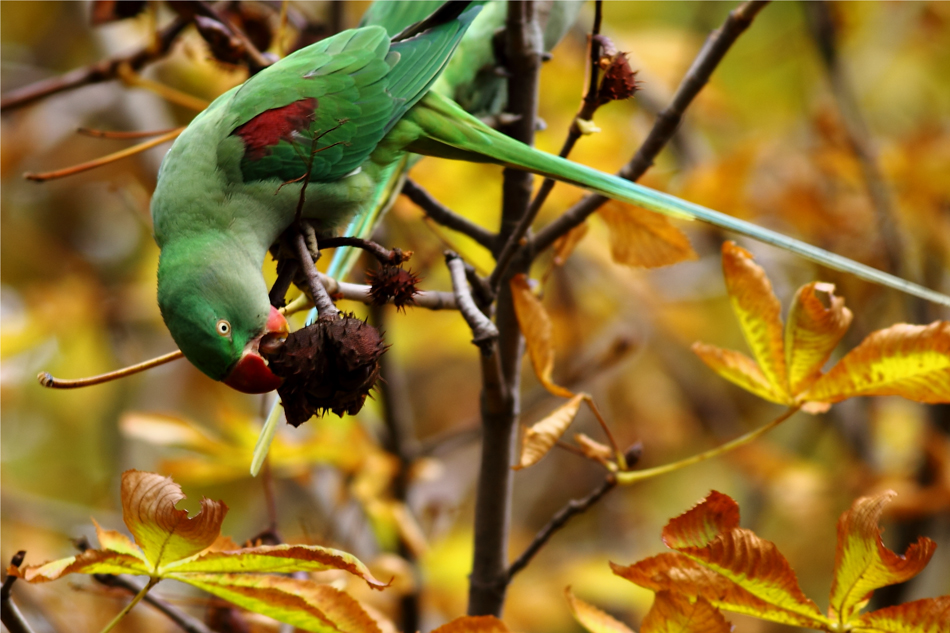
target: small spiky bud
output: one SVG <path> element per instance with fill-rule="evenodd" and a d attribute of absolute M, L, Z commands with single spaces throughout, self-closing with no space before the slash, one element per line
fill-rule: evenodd
<path fill-rule="evenodd" d="M 639 88 L 636 78 L 637 72 L 631 69 L 626 53 L 620 52 L 605 60 L 606 64 L 602 62 L 602 66 L 606 66 L 597 95 L 598 100 L 601 105 L 616 100 L 624 100 L 632 97 Z"/>
<path fill-rule="evenodd" d="M 394 266 L 382 266 L 376 271 L 366 273 L 371 286 L 370 294 L 375 305 L 383 305 L 391 300 L 398 310 L 404 310 L 406 306 L 410 306 L 415 304 L 413 297 L 419 292 L 416 285 L 421 279 L 408 270 Z"/>
<path fill-rule="evenodd" d="M 378 380 L 380 370 L 379 357 L 388 349 L 379 330 L 351 315 L 341 314 L 333 317 L 321 317 L 313 324 L 289 334 L 281 345 L 274 341 L 262 341 L 260 350 L 274 373 L 284 379 L 278 390 L 289 423 L 297 427 L 315 414 L 323 415 L 329 410 L 341 417 L 346 413 L 353 415 L 360 411 L 368 394 Z"/>

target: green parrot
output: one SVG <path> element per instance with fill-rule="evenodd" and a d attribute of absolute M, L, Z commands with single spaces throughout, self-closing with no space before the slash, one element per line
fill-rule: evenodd
<path fill-rule="evenodd" d="M 158 274 L 158 300 L 165 323 L 185 356 L 206 375 L 247 393 L 264 393 L 281 384 L 257 350 L 262 337 L 271 332 L 287 332 L 287 322 L 269 301 L 261 269 L 268 249 L 295 220 L 303 186 L 306 190 L 301 215 L 322 234 L 335 234 L 370 207 L 379 208 L 380 193 L 411 154 L 495 163 L 540 174 L 661 213 L 687 219 L 698 219 L 788 250 L 829 266 L 950 306 L 950 298 L 752 224 L 530 148 L 494 130 L 433 89 L 464 34 L 483 7 L 480 3 L 448 2 L 427 20 L 425 30 L 392 41 L 385 28 L 374 24 L 346 31 L 293 53 L 217 99 L 188 126 L 164 158 L 152 204 L 155 238 L 161 250 Z"/>

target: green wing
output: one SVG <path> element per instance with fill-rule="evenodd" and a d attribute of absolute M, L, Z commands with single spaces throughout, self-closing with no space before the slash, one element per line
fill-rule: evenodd
<path fill-rule="evenodd" d="M 469 8 L 458 17 L 408 40 L 391 44 L 386 30 L 378 25 L 343 32 L 297 52 L 251 78 L 233 94 L 227 106 L 226 120 L 228 136 L 240 136 L 245 146 L 239 165 L 245 181 L 275 178 L 285 182 L 299 178 L 310 169 L 310 180 L 315 183 L 339 180 L 359 167 L 389 130 L 424 94 L 441 71 L 466 29 L 481 7 L 477 5 Z M 224 151 L 219 154 L 227 161 L 234 152 Z"/>

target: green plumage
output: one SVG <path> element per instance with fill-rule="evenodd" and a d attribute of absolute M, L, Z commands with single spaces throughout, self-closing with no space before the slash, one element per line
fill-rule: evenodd
<path fill-rule="evenodd" d="M 215 380 L 227 376 L 246 344 L 262 334 L 269 307 L 261 269 L 267 249 L 293 221 L 305 175 L 310 171 L 303 214 L 326 233 L 338 231 L 358 214 L 383 207 L 391 197 L 410 153 L 493 162 L 542 174 L 663 213 L 689 219 L 698 218 L 739 233 L 786 248 L 818 262 L 943 303 L 950 303 L 947 297 L 731 217 L 534 150 L 492 130 L 432 88 L 481 6 L 473 5 L 456 17 L 404 41 L 391 42 L 386 27 L 372 25 L 344 32 L 291 55 L 219 98 L 179 137 L 163 163 L 152 207 L 156 239 L 162 250 L 158 274 L 160 307 L 171 333 L 189 360 Z M 232 327 L 226 338 L 214 329 L 224 319 Z M 475 81 L 479 72 L 462 72 L 460 82 Z"/>

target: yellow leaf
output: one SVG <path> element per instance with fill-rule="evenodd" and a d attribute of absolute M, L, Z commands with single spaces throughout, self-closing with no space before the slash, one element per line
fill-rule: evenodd
<path fill-rule="evenodd" d="M 763 269 L 754 262 L 750 253 L 732 242 L 724 242 L 722 249 L 722 263 L 727 288 L 735 314 L 740 322 L 741 328 L 759 366 L 775 392 L 780 394 L 787 400 L 789 396 L 781 314 L 781 306 Z"/>
<path fill-rule="evenodd" d="M 375 579 L 362 562 L 350 554 L 334 549 L 310 545 L 288 544 L 270 546 L 266 545 L 232 550 L 206 552 L 196 557 L 167 564 L 163 568 L 163 575 L 183 580 L 191 573 L 245 573 L 249 572 L 286 573 L 298 571 L 323 571 L 333 569 L 344 570 L 363 579 L 371 588 L 381 589 L 388 585 Z"/>
<path fill-rule="evenodd" d="M 938 321 L 926 326 L 899 324 L 873 333 L 844 357 L 826 374 L 819 379 L 801 398 L 809 400 L 832 403 L 856 396 L 883 395 L 898 395 L 914 401 L 929 403 L 950 403 L 950 322 Z"/>
<path fill-rule="evenodd" d="M 586 394 L 578 394 L 562 405 L 549 415 L 526 430 L 523 437 L 520 461 L 514 468 L 519 469 L 528 467 L 538 462 L 554 445 L 574 419 Z"/>
<path fill-rule="evenodd" d="M 641 208 L 611 200 L 602 206 L 598 212 L 608 226 L 611 253 L 615 262 L 634 267 L 653 268 L 671 265 L 683 261 L 699 259 L 685 234 L 673 225 L 667 217 Z"/>
<path fill-rule="evenodd" d="M 565 593 L 570 609 L 575 619 L 586 629 L 592 633 L 634 633 L 631 629 L 601 610 L 576 597 L 568 586 Z"/>
<path fill-rule="evenodd" d="M 691 350 L 717 374 L 744 389 L 766 400 L 781 404 L 792 404 L 791 399 L 775 389 L 755 362 L 742 353 L 698 342 L 692 345 Z"/>
<path fill-rule="evenodd" d="M 694 598 L 703 597 L 716 607 L 782 623 L 823 629 L 830 622 L 802 592 L 792 569 L 773 543 L 760 538 L 751 531 L 739 528 L 739 507 L 730 497 L 714 491 L 697 506 L 669 522 L 663 530 L 663 542 L 677 554 L 662 554 L 627 567 L 612 565 L 615 573 L 639 585 L 655 591 L 668 590 Z"/>
<path fill-rule="evenodd" d="M 863 615 L 856 620 L 851 631 L 855 633 L 947 633 L 947 624 L 950 620 L 950 595 L 934 598 L 928 598 L 881 609 Z"/>
<path fill-rule="evenodd" d="M 37 583 L 55 580 L 70 573 L 103 574 L 121 574 L 125 573 L 140 575 L 149 574 L 150 570 L 148 565 L 138 556 L 116 552 L 92 549 L 86 551 L 79 555 L 49 562 L 41 565 L 24 567 L 15 574 L 31 583 Z"/>
<path fill-rule="evenodd" d="M 549 316 L 540 301 L 531 290 L 527 278 L 523 273 L 512 277 L 510 284 L 516 316 L 526 341 L 527 349 L 536 375 L 543 386 L 552 394 L 563 397 L 570 397 L 574 394 L 563 387 L 554 384 L 551 377 L 554 368 L 553 329 Z"/>
<path fill-rule="evenodd" d="M 553 245 L 554 254 L 553 259 L 554 266 L 563 266 L 579 244 L 589 231 L 589 224 L 585 221 L 572 229 L 566 234 L 556 240 Z"/>
<path fill-rule="evenodd" d="M 660 591 L 656 595 L 653 605 L 643 620 L 640 633 L 731 633 L 732 627 L 719 611 L 701 596 L 692 602 L 684 596 L 666 591 Z"/>
<path fill-rule="evenodd" d="M 789 312 L 788 322 L 785 333 L 785 348 L 790 392 L 794 395 L 806 390 L 820 377 L 822 368 L 850 325 L 853 315 L 844 305 L 843 298 L 834 296 L 834 284 L 815 282 L 801 287 L 796 294 Z M 816 293 L 826 293 L 829 306 L 825 305 Z"/>
<path fill-rule="evenodd" d="M 93 518 L 93 523 L 96 529 L 97 537 L 101 549 L 134 556 L 140 559 L 146 566 L 148 562 L 139 548 L 125 535 L 113 530 L 109 530 L 103 529 Z"/>
<path fill-rule="evenodd" d="M 509 633 L 509 630 L 500 619 L 490 616 L 465 616 L 457 618 L 443 625 L 432 631 L 432 633 Z"/>
<path fill-rule="evenodd" d="M 185 497 L 180 487 L 169 478 L 152 473 L 130 470 L 122 474 L 121 495 L 124 522 L 156 572 L 165 565 L 195 555 L 213 544 L 220 533 L 221 525 L 228 509 L 222 501 L 216 502 L 206 498 L 201 499 L 201 512 L 191 519 L 186 510 L 176 510 L 175 505 Z"/>
<path fill-rule="evenodd" d="M 926 567 L 936 548 L 936 543 L 922 536 L 907 548 L 903 556 L 899 556 L 884 545 L 878 524 L 884 505 L 896 495 L 892 490 L 872 497 L 863 497 L 855 501 L 851 508 L 840 517 L 837 528 L 837 545 L 835 563 L 835 575 L 831 590 L 830 615 L 845 625 L 866 605 L 873 591 L 881 587 L 905 581 L 915 576 Z"/>
<path fill-rule="evenodd" d="M 378 625 L 363 609 L 358 602 L 347 594 L 328 585 L 322 585 L 309 580 L 300 580 L 282 576 L 250 574 L 188 574 L 178 579 L 242 607 L 303 629 L 320 633 L 381 633 Z"/>
<path fill-rule="evenodd" d="M 613 450 L 608 446 L 594 440 L 585 434 L 579 433 L 574 435 L 574 439 L 577 444 L 586 457 L 595 461 L 605 464 L 613 460 L 615 456 Z"/>

